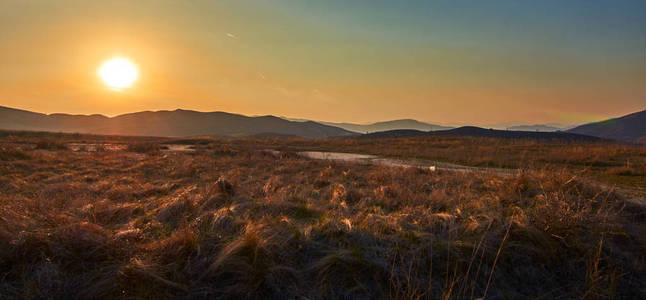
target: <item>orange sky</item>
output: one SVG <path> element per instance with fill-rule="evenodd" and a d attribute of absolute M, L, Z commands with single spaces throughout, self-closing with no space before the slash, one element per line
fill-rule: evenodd
<path fill-rule="evenodd" d="M 560 7 L 557 1 L 546 1 L 546 7 L 500 7 L 494 11 L 448 2 L 434 6 L 416 1 L 390 2 L 354 2 L 332 1 L 323 3 L 312 1 L 118 1 L 110 2 L 66 1 L 2 1 L 0 7 L 0 105 L 48 113 L 58 112 L 113 115 L 137 111 L 183 108 L 204 111 L 224 111 L 253 115 L 269 114 L 326 121 L 367 122 L 403 118 L 412 118 L 433 123 L 481 125 L 517 121 L 528 123 L 556 122 L 574 124 L 621 115 L 646 108 L 646 42 L 635 28 L 644 28 L 646 17 L 633 7 Z M 139 66 L 139 78 L 131 88 L 116 91 L 107 87 L 96 74 L 100 63 L 114 56 L 126 57 Z"/>

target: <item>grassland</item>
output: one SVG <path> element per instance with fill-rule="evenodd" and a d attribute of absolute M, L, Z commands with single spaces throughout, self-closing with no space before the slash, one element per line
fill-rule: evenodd
<path fill-rule="evenodd" d="M 384 157 L 425 159 L 477 167 L 508 168 L 525 170 L 568 171 L 603 184 L 646 193 L 646 145 L 609 142 L 570 142 L 559 140 L 510 139 L 471 137 L 428 136 L 426 137 L 374 139 L 348 138 L 318 139 L 317 140 L 293 138 L 288 141 L 281 139 L 266 139 L 253 142 L 260 148 L 269 148 L 287 151 L 301 151 L 305 150 L 361 153 L 379 155 Z M 229 143 L 245 143 L 232 139 Z"/>
<path fill-rule="evenodd" d="M 357 139 L 202 139 L 181 141 L 197 145 L 195 152 L 163 152 L 163 144 L 173 140 L 89 136 L 6 134 L 0 147 L 0 298 L 300 298 L 315 299 L 348 298 L 428 299 L 523 298 L 646 298 L 646 215 L 643 206 L 629 199 L 640 193 L 646 149 L 638 146 L 619 144 L 575 144 L 466 138 L 361 140 Z M 395 157 L 415 157 L 482 166 L 519 168 L 517 175 L 503 177 L 485 173 L 460 173 L 312 160 L 291 153 L 297 150 L 321 150 L 369 153 Z M 73 152 L 62 146 L 70 142 L 112 142 L 126 145 L 121 151 Z M 632 195 L 612 187 L 618 183 L 631 189 Z M 279 155 L 262 149 L 285 150 Z"/>

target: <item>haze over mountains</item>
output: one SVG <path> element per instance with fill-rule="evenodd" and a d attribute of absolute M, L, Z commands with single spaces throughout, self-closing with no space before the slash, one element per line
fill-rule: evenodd
<path fill-rule="evenodd" d="M 368 132 L 365 137 L 374 138 L 420 136 L 430 134 L 522 138 L 552 138 L 583 139 L 587 136 L 633 142 L 646 142 L 646 110 L 621 117 L 595 123 L 586 124 L 566 131 L 556 132 L 558 128 L 545 125 L 514 126 L 506 130 L 495 130 L 469 126 L 454 128 L 426 123 L 408 119 L 397 120 L 367 124 L 320 122 L 298 119 L 288 119 L 272 116 L 256 116 L 252 117 L 224 112 L 202 112 L 178 109 L 173 111 L 148 111 L 125 114 L 113 117 L 97 115 L 44 114 L 0 106 L 0 129 L 102 134 L 179 137 L 194 136 L 229 136 L 280 135 L 319 138 L 356 135 Z"/>
<path fill-rule="evenodd" d="M 461 126 L 447 126 L 427 123 L 412 119 L 401 119 L 397 120 L 386 121 L 369 124 L 360 124 L 344 122 L 340 123 L 320 121 L 315 122 L 341 128 L 358 133 L 371 133 L 384 131 L 403 130 L 434 131 L 447 130 L 456 128 Z M 530 125 L 520 122 L 510 122 L 481 126 L 483 128 L 489 128 L 501 130 L 523 131 L 544 132 L 549 132 L 564 131 L 572 128 L 576 126 L 552 123 L 544 124 L 536 124 Z M 301 122 L 310 121 L 306 119 L 284 118 L 288 120 Z"/>
<path fill-rule="evenodd" d="M 509 122 L 493 124 L 488 125 L 479 127 L 485 128 L 489 128 L 501 130 L 527 131 L 549 132 L 564 131 L 576 127 L 576 125 L 569 125 L 557 123 L 533 124 L 529 124 L 525 122 L 513 121 L 515 122 Z"/>
<path fill-rule="evenodd" d="M 536 124 L 534 125 L 526 125 L 512 126 L 507 128 L 508 130 L 519 131 L 527 131 L 546 132 L 553 132 L 565 130 L 568 128 L 547 125 L 541 124 Z"/>
<path fill-rule="evenodd" d="M 384 131 L 405 129 L 409 129 L 423 131 L 433 131 L 450 129 L 454 127 L 431 124 L 411 119 L 400 119 L 396 120 L 385 121 L 368 124 L 361 124 L 345 122 L 334 122 L 316 121 L 314 122 L 337 127 L 350 131 L 358 133 L 366 133 Z M 311 121 L 306 119 L 290 118 L 282 117 L 288 120 L 300 122 Z"/>
<path fill-rule="evenodd" d="M 315 138 L 352 135 L 352 133 L 343 129 L 314 122 L 294 122 L 271 116 L 252 117 L 222 112 L 201 112 L 186 110 L 162 111 L 147 111 L 121 115 L 110 118 L 102 115 L 91 115 L 43 114 L 4 107 L 0 107 L 0 129 L 84 133 L 124 135 L 159 136 L 179 137 L 188 136 L 247 136 L 268 133 L 282 135 L 290 135 Z"/>
<path fill-rule="evenodd" d="M 397 120 L 378 122 L 371 124 L 360 124 L 344 123 L 322 122 L 321 123 L 332 126 L 343 128 L 343 129 L 359 133 L 365 133 L 401 129 L 410 129 L 424 131 L 433 131 L 450 129 L 454 127 L 431 124 L 411 119 L 401 119 Z"/>

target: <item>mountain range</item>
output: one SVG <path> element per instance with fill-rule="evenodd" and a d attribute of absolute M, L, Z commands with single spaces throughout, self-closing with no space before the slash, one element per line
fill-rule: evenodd
<path fill-rule="evenodd" d="M 526 131 L 545 132 L 553 132 L 566 130 L 566 128 L 562 127 L 557 127 L 548 125 L 540 124 L 536 124 L 534 125 L 526 125 L 512 126 L 507 128 L 508 130 L 517 131 Z"/>
<path fill-rule="evenodd" d="M 390 138 L 405 137 L 428 136 L 460 136 L 483 137 L 497 138 L 524 139 L 554 140 L 581 141 L 598 141 L 602 140 L 601 138 L 587 135 L 558 131 L 559 132 L 520 131 L 488 129 L 472 126 L 464 126 L 458 128 L 428 132 L 415 130 L 395 130 L 378 132 L 362 135 L 361 138 Z"/>
<path fill-rule="evenodd" d="M 96 115 L 43 114 L 0 106 L 0 129 L 13 130 L 64 132 L 122 135 L 157 136 L 179 137 L 190 136 L 246 136 L 270 133 L 280 135 L 288 135 L 315 138 L 352 135 L 352 132 L 336 127 L 310 121 L 306 122 L 294 122 L 271 116 L 250 117 L 241 115 L 222 112 L 200 112 L 187 110 L 161 111 L 148 111 L 126 114 L 113 117 Z"/>
<path fill-rule="evenodd" d="M 333 126 L 357 133 L 365 133 L 385 131 L 393 130 L 408 129 L 424 131 L 433 131 L 451 129 L 455 127 L 445 126 L 427 123 L 412 119 L 399 119 L 397 120 L 385 121 L 368 124 L 361 124 L 342 122 L 339 123 L 335 122 L 315 121 L 315 122 L 331 126 Z M 284 118 L 291 121 L 304 122 L 309 120 L 305 119 L 289 118 Z"/>
<path fill-rule="evenodd" d="M 556 127 L 545 125 L 531 125 L 510 127 L 506 130 L 485 129 L 471 126 L 454 128 L 426 123 L 410 119 L 406 119 L 366 124 L 320 122 L 298 119 L 288 119 L 272 116 L 247 116 L 223 112 L 202 112 L 178 109 L 171 111 L 145 111 L 110 117 L 99 115 L 44 114 L 0 106 L 0 129 L 120 135 L 179 137 L 196 136 L 296 136 L 312 138 L 320 138 L 344 136 L 358 136 L 362 134 L 368 138 L 421 136 L 430 134 L 522 138 L 563 138 L 581 140 L 593 140 L 583 136 L 632 142 L 646 142 L 646 110 L 599 122 L 582 125 L 565 131 L 560 130 Z"/>
<path fill-rule="evenodd" d="M 450 129 L 454 127 L 451 127 L 426 123 L 411 119 L 402 119 L 398 120 L 386 121 L 369 124 L 338 123 L 328 122 L 320 122 L 323 124 L 342 128 L 349 131 L 360 133 L 366 133 L 402 129 L 408 129 L 424 131 L 433 131 Z"/>
<path fill-rule="evenodd" d="M 488 128 L 502 130 L 528 131 L 550 132 L 559 131 L 564 131 L 576 127 L 576 125 L 568 124 L 555 123 L 535 124 L 530 124 L 526 122 L 516 121 L 507 122 L 492 124 L 488 124 L 480 127 L 484 128 Z"/>

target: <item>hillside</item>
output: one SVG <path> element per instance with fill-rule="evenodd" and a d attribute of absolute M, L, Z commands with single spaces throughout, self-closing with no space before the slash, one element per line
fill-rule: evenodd
<path fill-rule="evenodd" d="M 63 132 L 149 136 L 166 136 L 175 137 L 204 135 L 215 136 L 245 136 L 261 134 L 274 134 L 316 138 L 351 135 L 352 133 L 343 129 L 310 121 L 306 122 L 294 122 L 271 116 L 250 117 L 241 115 L 222 112 L 201 112 L 186 110 L 162 111 L 147 111 L 121 115 L 110 118 L 102 115 L 91 115 L 43 114 L 4 107 L 0 107 L 0 129 Z"/>
<path fill-rule="evenodd" d="M 344 129 L 350 131 L 358 133 L 367 133 L 380 132 L 394 130 L 407 130 L 428 131 L 447 130 L 455 127 L 451 127 L 427 123 L 411 119 L 401 119 L 397 120 L 384 121 L 368 124 L 361 124 L 345 122 L 335 122 L 315 121 L 315 122 Z M 294 118 L 280 117 L 290 121 L 303 122 L 311 121 L 310 120 L 299 118 Z"/>
<path fill-rule="evenodd" d="M 641 142 L 646 141 L 646 110 L 620 117 L 594 123 L 591 123 L 579 126 L 568 131 L 568 132 L 588 135 L 611 139 L 634 142 Z"/>
<path fill-rule="evenodd" d="M 449 130 L 434 132 L 434 134 L 443 135 L 468 136 L 479 137 L 504 138 L 512 138 L 516 139 L 520 138 L 541 139 L 560 139 L 582 141 L 596 141 L 601 139 L 596 137 L 579 134 L 562 132 L 537 132 L 519 131 L 503 130 L 487 129 L 471 126 L 466 126 Z"/>
<path fill-rule="evenodd" d="M 471 126 L 464 126 L 459 128 L 429 132 L 425 132 L 413 130 L 395 130 L 378 132 L 362 135 L 361 138 L 392 138 L 409 137 L 429 135 L 458 136 L 486 137 L 495 138 L 508 138 L 517 139 L 521 138 L 538 139 L 561 139 L 573 141 L 597 141 L 602 139 L 596 137 L 572 133 L 560 132 L 543 132 L 521 131 L 487 129 Z"/>
<path fill-rule="evenodd" d="M 424 131 L 431 131 L 451 129 L 452 127 L 431 124 L 411 119 L 401 119 L 399 120 L 395 120 L 379 122 L 368 124 L 339 123 L 327 122 L 320 122 L 327 125 L 334 126 L 350 131 L 361 133 L 379 132 L 382 131 L 406 129 Z"/>
<path fill-rule="evenodd" d="M 508 130 L 517 131 L 529 131 L 548 132 L 554 132 L 564 130 L 564 128 L 547 125 L 541 124 L 536 124 L 534 125 L 526 125 L 512 126 L 508 128 Z"/>
<path fill-rule="evenodd" d="M 415 130 L 407 129 L 397 129 L 399 130 L 394 130 L 382 131 L 364 134 L 357 137 L 362 138 L 394 138 L 413 137 L 430 135 L 431 132 Z"/>

